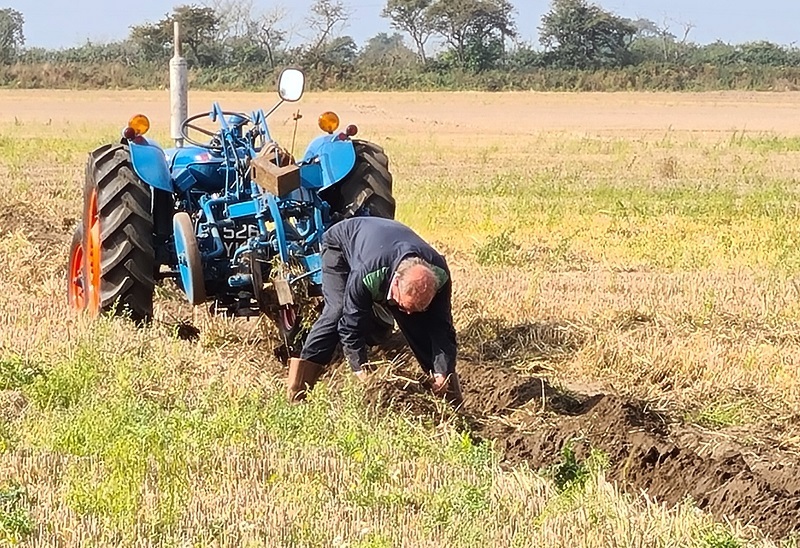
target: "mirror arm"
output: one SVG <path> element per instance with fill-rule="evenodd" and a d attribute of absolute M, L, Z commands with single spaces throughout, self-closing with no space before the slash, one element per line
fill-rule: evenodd
<path fill-rule="evenodd" d="M 265 119 L 268 117 L 284 103 L 284 99 L 281 98 L 276 105 L 271 108 L 265 115 Z"/>

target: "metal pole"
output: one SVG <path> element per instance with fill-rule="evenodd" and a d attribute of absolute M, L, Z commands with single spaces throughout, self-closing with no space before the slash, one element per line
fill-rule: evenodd
<path fill-rule="evenodd" d="M 182 53 L 180 29 L 180 24 L 176 21 L 174 24 L 174 55 L 170 61 L 170 88 L 171 110 L 171 136 L 175 143 L 175 147 L 182 147 L 184 139 L 181 134 L 180 129 L 181 125 L 188 115 L 188 73 L 186 60 L 182 57 Z"/>

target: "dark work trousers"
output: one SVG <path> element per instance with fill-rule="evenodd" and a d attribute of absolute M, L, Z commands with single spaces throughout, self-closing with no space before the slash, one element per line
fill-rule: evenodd
<path fill-rule="evenodd" d="M 340 248 L 323 244 L 321 251 L 322 275 L 322 288 L 324 303 L 322 313 L 312 327 L 301 351 L 300 358 L 322 365 L 328 365 L 333 358 L 340 340 L 338 332 L 338 325 L 343 313 L 343 300 L 350 269 Z M 369 345 L 375 345 L 386 339 L 391 332 L 393 326 L 387 325 L 373 314 L 368 329 L 368 333 L 364 333 L 365 342 Z"/>
<path fill-rule="evenodd" d="M 332 359 L 339 341 L 338 324 L 343 312 L 343 299 L 350 269 L 340 248 L 323 244 L 321 251 L 322 275 L 322 289 L 324 302 L 323 311 L 312 327 L 301 351 L 300 358 L 322 365 L 328 365 Z"/>

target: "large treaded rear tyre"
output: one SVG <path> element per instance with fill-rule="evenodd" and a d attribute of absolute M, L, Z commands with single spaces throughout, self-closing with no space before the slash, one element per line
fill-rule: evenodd
<path fill-rule="evenodd" d="M 395 200 L 392 193 L 392 185 L 393 179 L 389 169 L 389 160 L 382 147 L 370 142 L 361 140 L 353 140 L 356 156 L 356 162 L 353 170 L 345 179 L 320 193 L 321 197 L 330 204 L 332 212 L 340 215 L 344 218 L 360 215 L 367 215 L 393 219 L 395 215 Z"/>
<path fill-rule="evenodd" d="M 140 180 L 133 171 L 128 146 L 121 144 L 110 144 L 98 148 L 89 155 L 86 170 L 83 223 L 86 288 L 86 308 L 94 315 L 105 313 L 128 315 L 137 323 L 146 323 L 152 318 L 153 310 L 155 255 L 153 244 L 153 219 L 151 211 L 151 188 Z"/>

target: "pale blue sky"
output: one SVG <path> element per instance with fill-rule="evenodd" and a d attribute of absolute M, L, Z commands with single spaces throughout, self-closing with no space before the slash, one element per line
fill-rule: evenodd
<path fill-rule="evenodd" d="M 767 40 L 783 45 L 800 44 L 800 0 L 598 0 L 602 7 L 620 15 L 632 18 L 643 17 L 669 27 L 675 34 L 682 35 L 686 23 L 695 26 L 688 37 L 692 42 L 707 43 L 718 39 L 731 43 Z M 26 45 L 32 47 L 62 48 L 81 44 L 88 40 L 102 42 L 125 38 L 131 25 L 158 21 L 177 4 L 211 4 L 203 0 L 131 0 L 119 2 L 112 0 L 0 0 L 0 7 L 12 7 L 24 14 Z M 380 32 L 391 32 L 388 21 L 379 15 L 386 0 L 344 0 L 356 14 L 343 32 L 354 37 L 359 44 Z M 538 45 L 537 28 L 543 15 L 550 6 L 550 0 L 511 0 L 517 10 L 516 19 L 521 39 Z M 281 5 L 287 11 L 286 26 L 291 28 L 297 41 L 303 38 L 302 28 L 304 15 L 313 0 L 250 0 L 256 11 L 265 11 Z"/>

